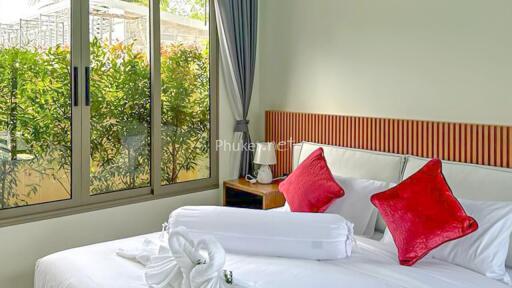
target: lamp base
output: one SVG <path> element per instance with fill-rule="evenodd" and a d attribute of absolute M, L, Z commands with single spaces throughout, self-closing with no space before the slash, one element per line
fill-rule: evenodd
<path fill-rule="evenodd" d="M 261 165 L 257 173 L 257 181 L 262 184 L 268 184 L 272 183 L 273 177 L 272 178 L 272 173 L 270 168 L 269 165 Z"/>

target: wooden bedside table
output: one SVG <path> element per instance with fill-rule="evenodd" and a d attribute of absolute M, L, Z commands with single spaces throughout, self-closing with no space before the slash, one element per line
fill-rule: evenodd
<path fill-rule="evenodd" d="M 252 184 L 244 179 L 232 180 L 224 181 L 223 202 L 223 206 L 243 208 L 260 209 L 265 210 L 284 206 L 285 200 L 284 196 L 278 189 L 278 183 L 264 184 L 260 184 L 258 183 Z"/>

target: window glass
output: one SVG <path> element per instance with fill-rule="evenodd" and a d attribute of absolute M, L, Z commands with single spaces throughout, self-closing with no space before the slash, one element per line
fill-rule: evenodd
<path fill-rule="evenodd" d="M 160 28 L 161 34 L 161 65 L 162 137 L 161 164 L 162 185 L 206 178 L 210 178 L 210 120 L 209 69 L 209 12 L 208 1 L 202 0 L 169 0 L 161 2 Z"/>
<path fill-rule="evenodd" d="M 60 1 L 0 0 L 0 209 L 63 200 L 71 198 L 71 124 L 70 39 L 70 1 Z"/>
<path fill-rule="evenodd" d="M 91 141 L 90 194 L 97 194 L 115 191 L 150 186 L 150 90 L 149 43 L 149 0 L 127 1 L 114 1 L 90 0 L 90 53 L 91 65 L 90 84 L 91 106 L 90 118 L 91 130 Z"/>

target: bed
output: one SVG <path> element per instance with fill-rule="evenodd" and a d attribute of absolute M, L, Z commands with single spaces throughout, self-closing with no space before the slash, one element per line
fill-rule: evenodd
<path fill-rule="evenodd" d="M 425 260 L 414 267 L 399 266 L 396 262 L 396 253 L 393 248 L 374 240 L 358 237 L 356 247 L 351 258 L 333 261 L 319 261 L 301 260 L 270 257 L 260 257 L 228 254 L 226 268 L 233 271 L 235 276 L 254 283 L 254 287 L 279 288 L 344 287 L 445 287 L 455 288 L 508 287 L 501 283 L 460 267 L 432 259 Z M 144 238 L 158 238 L 158 233 L 103 243 L 60 252 L 46 257 L 37 262 L 35 280 L 35 288 L 138 288 L 147 287 L 143 279 L 144 269 L 141 265 L 119 257 L 115 253 L 118 248 L 129 248 L 139 245 Z"/>
<path fill-rule="evenodd" d="M 507 285 L 462 267 L 428 257 L 412 267 L 400 266 L 397 262 L 396 248 L 392 245 L 364 237 L 356 237 L 357 243 L 350 258 L 332 261 L 317 261 L 227 254 L 226 269 L 234 271 L 234 276 L 253 283 L 255 287 L 275 288 L 328 287 L 490 287 L 507 287 Z M 141 265 L 116 256 L 116 250 L 120 248 L 127 249 L 138 246 L 146 238 L 158 238 L 158 233 L 146 235 L 67 250 L 47 256 L 37 261 L 35 276 L 35 288 L 88 288 L 92 287 L 125 288 L 149 287 L 144 283 L 144 269 Z M 334 174 L 393 182 L 397 182 L 411 174 L 427 160 L 421 158 L 310 143 L 301 143 L 293 146 L 292 166 L 294 167 L 312 151 L 319 146 L 323 146 L 328 164 Z M 509 191 L 512 186 L 512 172 L 508 169 L 499 169 L 449 162 L 443 162 L 445 175 L 455 194 L 469 199 L 486 200 L 511 201 L 512 195 L 503 191 Z M 383 221 L 378 219 L 376 235 L 381 235 L 385 228 Z M 486 193 L 479 193 L 484 185 L 486 185 Z"/>

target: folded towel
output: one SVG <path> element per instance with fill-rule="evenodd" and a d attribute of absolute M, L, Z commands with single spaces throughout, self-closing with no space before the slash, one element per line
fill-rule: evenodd
<path fill-rule="evenodd" d="M 221 245 L 216 240 L 211 237 L 200 239 L 194 249 L 198 252 L 204 249 L 207 253 L 207 258 L 201 263 L 193 268 L 190 273 L 191 287 L 198 288 L 207 288 L 228 287 L 227 282 L 233 280 L 225 279 L 226 274 L 223 269 L 225 262 L 225 253 Z"/>
<path fill-rule="evenodd" d="M 221 245 L 212 237 L 206 237 L 194 242 L 186 229 L 182 227 L 178 227 L 169 233 L 169 248 L 170 252 L 166 255 L 159 255 L 151 257 L 150 263 L 146 267 L 145 279 L 150 288 L 212 288 L 243 287 L 233 283 L 233 277 L 231 272 L 222 270 L 225 264 L 225 252 Z M 206 251 L 207 255 L 203 256 L 201 252 Z M 245 287 L 252 286 L 245 283 Z"/>
<path fill-rule="evenodd" d="M 168 227 L 167 223 L 162 223 L 162 230 L 159 239 L 144 239 L 141 245 L 134 248 L 119 248 L 116 252 L 117 255 L 121 257 L 138 263 L 144 266 L 150 265 L 151 258 L 160 255 L 169 255 L 170 251 L 168 245 Z"/>
<path fill-rule="evenodd" d="M 190 238 L 187 231 L 183 228 L 179 228 L 170 232 L 169 237 L 169 248 L 171 253 L 154 258 L 150 265 L 148 265 L 145 275 L 146 282 L 152 288 L 161 288 L 165 287 L 182 288 L 187 288 L 191 287 L 189 278 L 190 272 L 197 262 L 202 261 L 202 257 L 194 250 L 195 244 Z"/>
<path fill-rule="evenodd" d="M 170 252 L 167 244 L 159 240 L 148 239 L 144 239 L 142 244 L 138 247 L 131 249 L 120 248 L 116 253 L 119 256 L 129 260 L 134 261 L 143 265 L 143 266 L 147 266 L 151 262 L 151 258 L 160 255 L 168 255 Z"/>

